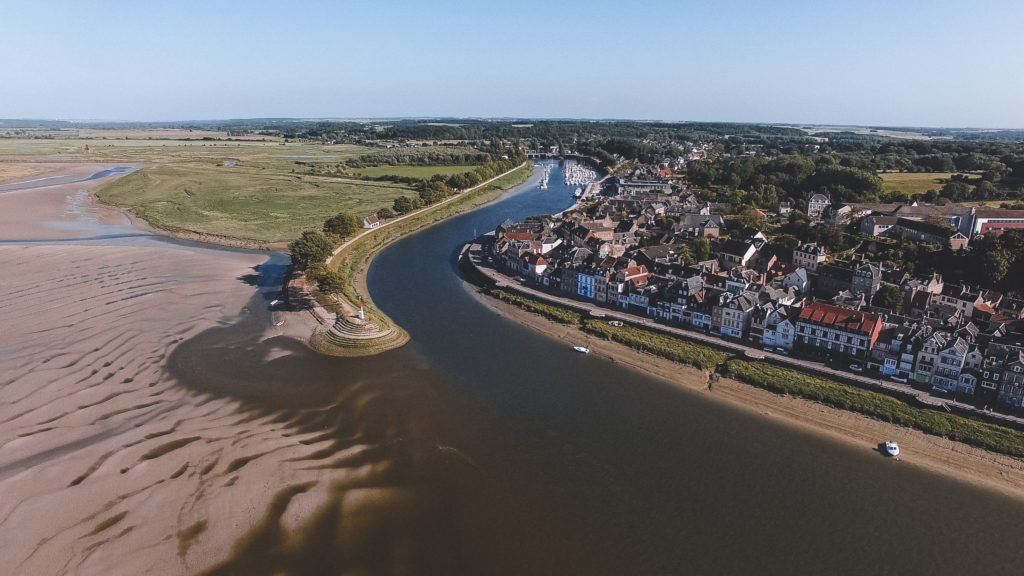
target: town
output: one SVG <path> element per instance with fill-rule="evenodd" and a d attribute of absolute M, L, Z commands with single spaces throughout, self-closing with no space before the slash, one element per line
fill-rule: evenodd
<path fill-rule="evenodd" d="M 913 273 L 880 264 L 856 252 L 841 260 L 820 244 L 802 239 L 788 251 L 756 228 L 714 213 L 713 205 L 654 171 L 638 171 L 628 176 L 607 179 L 598 198 L 556 216 L 531 217 L 524 222 L 505 221 L 495 229 L 485 249 L 496 270 L 537 291 L 596 304 L 671 326 L 682 327 L 753 346 L 770 353 L 814 360 L 860 374 L 920 387 L 989 409 L 1018 410 L 1024 405 L 1024 300 L 961 282 L 946 282 L 937 271 Z M 853 226 L 865 238 L 910 240 L 939 246 L 962 254 L 972 240 L 987 235 L 1024 235 L 1024 210 L 976 208 L 957 204 L 879 203 L 833 203 L 826 194 L 814 194 L 807 202 L 807 216 L 815 227 Z M 782 221 L 792 216 L 789 202 L 782 202 L 776 215 L 757 211 L 764 218 Z"/>

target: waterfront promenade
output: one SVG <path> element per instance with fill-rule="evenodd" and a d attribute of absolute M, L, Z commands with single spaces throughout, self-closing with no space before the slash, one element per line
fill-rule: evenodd
<path fill-rule="evenodd" d="M 486 260 L 486 249 L 490 236 L 486 235 L 464 246 L 462 255 L 476 271 L 485 277 L 497 287 L 517 291 L 535 298 L 570 308 L 597 318 L 616 320 L 692 340 L 720 348 L 746 358 L 775 362 L 782 365 L 816 373 L 864 388 L 882 391 L 904 397 L 912 397 L 922 404 L 998 423 L 1020 429 L 1024 428 L 1024 418 L 1006 413 L 984 410 L 968 403 L 941 396 L 881 377 L 871 377 L 834 369 L 821 363 L 788 355 L 765 351 L 758 347 L 748 345 L 739 340 L 666 324 L 649 317 L 636 315 L 619 309 L 602 306 L 595 302 L 581 300 L 543 290 L 527 281 L 508 276 L 496 269 L 495 264 Z"/>

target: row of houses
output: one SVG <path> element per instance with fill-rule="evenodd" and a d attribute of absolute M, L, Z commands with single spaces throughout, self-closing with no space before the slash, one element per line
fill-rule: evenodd
<path fill-rule="evenodd" d="M 860 219 L 860 232 L 871 236 L 900 237 L 925 243 L 947 245 L 954 249 L 965 248 L 970 240 L 976 236 L 988 234 L 1000 234 L 1006 231 L 1024 229 L 1024 210 L 1017 210 L 969 206 L 955 203 L 939 204 L 919 203 L 915 201 L 904 203 L 851 203 L 833 204 L 827 195 L 816 194 L 808 201 L 808 215 L 814 220 L 822 220 L 831 225 L 843 226 Z"/>
<path fill-rule="evenodd" d="M 687 264 L 684 243 L 641 245 L 640 240 L 653 237 L 635 227 L 637 218 L 589 219 L 578 215 L 561 219 L 502 223 L 495 231 L 490 255 L 500 269 L 547 290 L 672 324 L 746 342 L 769 349 L 832 362 L 855 363 L 892 378 L 926 384 L 938 391 L 972 395 L 1016 407 L 1024 405 L 1024 383 L 1016 377 L 1023 341 L 1024 302 L 961 284 L 944 283 L 939 274 L 914 279 L 865 260 L 828 264 L 825 249 L 809 242 L 794 249 L 792 258 L 781 262 L 759 230 L 743 229 L 722 242 L 712 238 L 713 259 Z M 885 282 L 898 287 L 905 303 L 898 314 L 870 306 L 871 298 Z"/>

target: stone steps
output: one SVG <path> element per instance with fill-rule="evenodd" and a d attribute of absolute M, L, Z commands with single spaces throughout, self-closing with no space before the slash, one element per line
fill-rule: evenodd
<path fill-rule="evenodd" d="M 340 335 L 355 338 L 374 338 L 391 331 L 389 330 L 383 330 L 376 324 L 367 320 L 362 320 L 357 317 L 342 315 L 337 318 L 330 331 Z"/>

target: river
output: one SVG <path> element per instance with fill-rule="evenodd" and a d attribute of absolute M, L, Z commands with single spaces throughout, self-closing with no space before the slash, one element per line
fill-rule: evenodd
<path fill-rule="evenodd" d="M 375 303 L 413 337 L 409 346 L 367 359 L 322 358 L 285 339 L 259 340 L 257 326 L 266 319 L 257 314 L 233 326 L 217 327 L 178 345 L 167 365 L 183 384 L 202 392 L 231 396 L 301 432 L 319 431 L 332 443 L 317 457 L 357 476 L 339 484 L 320 514 L 334 520 L 311 524 L 298 535 L 254 533 L 219 572 L 270 573 L 285 566 L 304 575 L 360 566 L 369 573 L 491 574 L 1019 574 L 1024 555 L 1020 530 L 1024 506 L 1018 501 L 886 460 L 871 450 L 857 450 L 735 410 L 602 359 L 576 354 L 568 346 L 504 319 L 478 302 L 457 272 L 457 255 L 463 243 L 505 220 L 561 211 L 573 201 L 555 166 L 548 190 L 536 189 L 537 176 L 492 205 L 445 222 L 394 244 L 375 258 L 367 282 Z"/>

